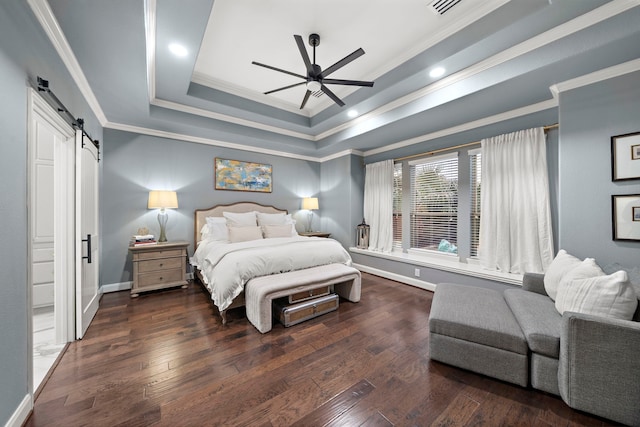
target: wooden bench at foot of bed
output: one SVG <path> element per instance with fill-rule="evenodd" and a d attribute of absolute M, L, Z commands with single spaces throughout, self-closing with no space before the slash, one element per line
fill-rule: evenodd
<path fill-rule="evenodd" d="M 255 278 L 247 282 L 244 291 L 245 295 L 246 315 L 249 321 L 262 333 L 270 331 L 272 327 L 272 300 L 278 298 L 314 289 L 325 286 L 334 285 L 335 292 L 342 297 L 353 302 L 359 302 L 361 293 L 361 274 L 357 269 L 341 264 L 330 264 L 311 268 Z"/>

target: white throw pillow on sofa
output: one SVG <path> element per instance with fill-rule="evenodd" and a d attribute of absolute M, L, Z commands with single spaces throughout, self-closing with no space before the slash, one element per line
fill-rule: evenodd
<path fill-rule="evenodd" d="M 545 290 L 551 299 L 555 301 L 559 285 L 564 275 L 574 268 L 580 265 L 581 261 L 577 258 L 567 253 L 565 250 L 561 249 L 547 269 L 544 275 L 544 284 Z"/>
<path fill-rule="evenodd" d="M 604 275 L 587 278 L 578 278 L 561 284 L 558 290 L 555 306 L 561 315 L 566 311 L 588 314 L 625 320 L 631 320 L 638 304 L 638 300 L 625 271 L 619 271 L 608 276 Z"/>

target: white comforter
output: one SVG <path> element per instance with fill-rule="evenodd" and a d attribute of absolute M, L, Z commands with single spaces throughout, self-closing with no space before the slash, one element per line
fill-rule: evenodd
<path fill-rule="evenodd" d="M 222 243 L 218 241 L 202 241 L 191 259 L 191 263 L 200 269 L 206 285 L 211 293 L 212 299 L 220 311 L 225 310 L 230 305 L 234 298 L 242 292 L 247 281 L 255 277 L 307 268 L 326 264 L 337 263 L 351 265 L 351 258 L 347 251 L 335 240 L 324 238 L 296 236 L 292 237 L 263 239 L 236 243 Z"/>

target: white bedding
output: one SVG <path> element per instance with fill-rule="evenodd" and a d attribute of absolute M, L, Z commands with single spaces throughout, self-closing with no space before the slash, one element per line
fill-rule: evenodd
<path fill-rule="evenodd" d="M 351 266 L 351 258 L 347 251 L 335 240 L 324 238 L 297 237 L 288 237 L 263 239 L 234 243 L 230 243 L 208 240 L 202 241 L 191 259 L 191 263 L 201 271 L 205 284 L 211 293 L 213 301 L 220 311 L 225 310 L 238 295 L 242 292 L 247 281 L 253 278 L 273 274 L 333 263 L 340 263 Z"/>

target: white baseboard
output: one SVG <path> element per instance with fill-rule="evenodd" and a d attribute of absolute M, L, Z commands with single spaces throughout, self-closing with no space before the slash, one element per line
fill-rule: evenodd
<path fill-rule="evenodd" d="M 432 283 L 393 273 L 368 266 L 354 263 L 353 267 L 361 271 L 396 281 L 416 287 L 430 291 L 435 291 L 437 285 Z"/>
<path fill-rule="evenodd" d="M 22 401 L 11 417 L 4 426 L 7 427 L 19 427 L 23 425 L 31 413 L 33 406 L 33 402 L 32 395 L 27 394 Z"/>
<path fill-rule="evenodd" d="M 105 293 L 116 292 L 126 290 L 130 290 L 132 286 L 132 282 L 130 281 L 128 282 L 124 282 L 102 285 L 101 289 L 103 294 Z"/>

